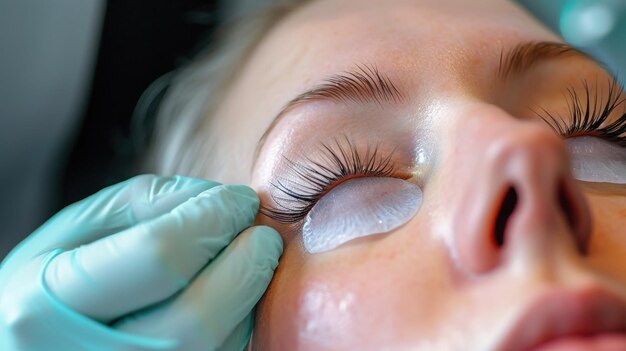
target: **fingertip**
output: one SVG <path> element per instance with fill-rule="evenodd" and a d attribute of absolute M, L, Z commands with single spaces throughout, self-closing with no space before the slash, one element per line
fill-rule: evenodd
<path fill-rule="evenodd" d="M 256 252 L 262 253 L 261 257 L 263 257 L 269 261 L 269 266 L 274 270 L 278 264 L 278 260 L 282 254 L 283 248 L 283 242 L 279 233 L 274 229 L 268 226 L 256 226 L 247 229 L 246 231 L 252 246 Z"/>
<path fill-rule="evenodd" d="M 259 199 L 257 194 L 253 189 L 248 186 L 239 184 L 231 184 L 229 185 L 224 185 L 224 188 L 231 192 L 243 197 L 250 199 L 250 200 L 258 203 Z"/>
<path fill-rule="evenodd" d="M 179 176 L 160 176 L 147 174 L 135 177 L 132 187 L 127 193 L 128 199 L 123 202 L 125 205 L 130 203 L 133 216 L 137 222 L 147 220 L 168 212 L 202 193 L 220 185 L 220 183 L 204 179 L 194 178 Z"/>
<path fill-rule="evenodd" d="M 260 203 L 257 193 L 251 188 L 244 185 L 224 185 L 219 187 L 220 191 L 224 191 L 223 195 L 227 195 L 227 198 L 231 199 L 239 208 L 245 210 L 245 213 L 250 216 L 244 228 L 251 225 L 259 210 Z"/>
<path fill-rule="evenodd" d="M 190 188 L 196 188 L 197 193 L 221 185 L 221 183 L 205 179 L 188 177 L 184 176 L 176 175 L 174 176 L 153 176 L 151 187 L 153 189 L 153 193 L 167 193 L 174 192 Z"/>
<path fill-rule="evenodd" d="M 282 253 L 283 247 L 283 241 L 281 235 L 273 228 L 269 226 L 264 225 L 261 225 L 253 227 L 256 236 L 263 236 L 263 240 L 269 241 L 269 244 L 275 246 L 277 250 Z"/>

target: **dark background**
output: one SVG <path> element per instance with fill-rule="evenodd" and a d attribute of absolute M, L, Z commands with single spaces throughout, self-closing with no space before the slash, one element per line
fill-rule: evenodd
<path fill-rule="evenodd" d="M 216 7 L 213 1 L 192 0 L 164 1 L 150 1 L 147 7 L 139 1 L 109 0 L 106 7 L 97 63 L 95 67 L 91 92 L 78 135 L 70 149 L 65 168 L 61 170 L 59 188 L 61 192 L 53 206 L 56 210 L 85 197 L 101 188 L 118 182 L 129 177 L 138 171 L 132 167 L 137 164 L 137 158 L 142 156 L 142 144 L 137 145 L 137 133 L 149 136 L 152 125 L 151 113 L 138 130 L 131 128 L 131 115 L 142 93 L 156 78 L 184 64 L 203 43 L 208 41 L 215 25 Z M 159 104 L 155 99 L 153 106 Z"/>

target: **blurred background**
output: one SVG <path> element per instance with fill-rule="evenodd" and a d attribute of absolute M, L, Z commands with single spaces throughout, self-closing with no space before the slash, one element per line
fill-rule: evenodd
<path fill-rule="evenodd" d="M 131 140 L 132 125 L 131 117 L 141 96 L 151 83 L 172 70 L 185 64 L 194 53 L 211 40 L 217 19 L 215 0 L 152 0 L 148 2 L 115 0 L 0 0 L 0 192 L 5 198 L 0 204 L 0 260 L 21 240 L 61 208 L 103 188 L 134 175 L 136 171 L 132 166 L 140 151 Z M 590 53 L 605 63 L 615 72 L 624 72 L 626 64 L 626 0 L 520 0 L 521 4 L 572 44 Z M 164 90 L 157 84 L 147 92 L 149 101 L 158 101 Z M 154 106 L 143 104 L 140 108 L 150 110 Z M 148 131 L 150 125 L 139 125 Z"/>

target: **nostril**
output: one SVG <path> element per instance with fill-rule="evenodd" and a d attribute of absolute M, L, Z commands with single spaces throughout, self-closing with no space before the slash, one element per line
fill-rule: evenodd
<path fill-rule="evenodd" d="M 504 245 L 505 239 L 505 233 L 506 227 L 510 217 L 514 211 L 517 205 L 518 199 L 518 195 L 516 190 L 512 187 L 510 187 L 507 192 L 505 196 L 497 216 L 495 228 L 495 238 L 496 244 L 500 247 Z"/>

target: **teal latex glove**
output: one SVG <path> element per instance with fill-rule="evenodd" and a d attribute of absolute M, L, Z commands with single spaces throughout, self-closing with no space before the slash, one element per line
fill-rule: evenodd
<path fill-rule="evenodd" d="M 247 344 L 252 328 L 254 307 L 268 286 L 282 251 L 282 240 L 276 231 L 265 226 L 250 227 L 259 208 L 258 197 L 252 189 L 241 185 L 222 185 L 210 181 L 181 177 L 162 177 L 143 175 L 110 187 L 66 208 L 52 218 L 10 253 L 0 267 L 0 350 L 240 350 Z"/>

